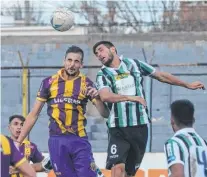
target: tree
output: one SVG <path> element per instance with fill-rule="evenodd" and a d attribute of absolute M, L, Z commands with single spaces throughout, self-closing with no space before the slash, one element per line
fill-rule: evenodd
<path fill-rule="evenodd" d="M 13 16 L 15 21 L 25 21 L 25 25 L 27 26 L 31 25 L 31 21 L 32 22 L 37 24 L 41 22 L 41 17 L 43 13 L 43 9 L 42 11 L 41 6 L 39 8 L 35 7 L 33 3 L 31 1 L 27 0 L 26 0 L 22 3 L 21 1 L 17 1 L 14 3 L 10 5 L 9 3 L 2 3 L 3 11 L 1 13 L 2 15 Z"/>
<path fill-rule="evenodd" d="M 105 33 L 107 32 L 114 33 L 118 32 L 127 34 L 132 33 L 144 32 L 149 31 L 173 31 L 175 27 L 174 24 L 178 22 L 176 14 L 177 12 L 179 2 L 173 1 L 168 2 L 164 1 L 158 3 L 158 2 L 154 0 L 152 1 L 105 1 L 107 2 L 101 1 L 102 2 L 96 1 L 83 1 L 79 3 L 75 2 L 71 5 L 68 6 L 69 9 L 80 16 L 84 17 L 87 22 L 87 25 L 89 33 L 98 32 Z"/>
<path fill-rule="evenodd" d="M 32 20 L 38 25 L 46 25 L 50 24 L 49 19 L 43 21 L 41 17 L 46 13 L 50 12 L 50 13 L 58 7 L 66 7 L 76 14 L 76 25 L 87 27 L 89 33 L 119 33 L 128 34 L 133 33 L 169 31 L 202 31 L 207 29 L 207 7 L 204 1 L 195 2 L 187 1 L 186 2 L 171 0 L 173 1 L 158 1 L 154 0 L 148 1 L 100 1 L 96 0 L 92 1 L 58 1 L 58 3 L 54 3 L 53 1 L 45 0 L 39 0 L 38 5 L 34 6 L 34 1 L 24 0 L 25 3 L 21 4 L 17 1 L 12 7 L 8 7 L 7 4 L 1 5 L 7 7 L 2 14 L 13 15 L 15 20 L 25 20 L 25 25 L 29 25 Z M 43 5 L 43 3 L 51 6 L 50 7 Z"/>
<path fill-rule="evenodd" d="M 110 33 L 117 32 L 125 32 L 127 29 L 132 28 L 132 31 L 139 32 L 143 31 L 142 30 L 142 23 L 141 12 L 138 7 L 139 5 L 139 1 L 135 2 L 127 1 L 100 1 L 102 2 L 96 1 L 83 1 L 79 2 L 73 2 L 73 4 L 68 6 L 69 9 L 73 12 L 77 14 L 82 17 L 84 17 L 87 22 L 89 30 L 89 33 L 94 32 L 105 32 L 103 33 L 112 32 Z"/>
<path fill-rule="evenodd" d="M 179 4 L 181 4 L 177 1 L 172 1 L 166 2 L 168 1 L 162 1 L 163 8 L 162 25 L 162 31 L 179 31 L 180 29 L 179 19 L 178 15 L 179 11 L 178 12 Z"/>

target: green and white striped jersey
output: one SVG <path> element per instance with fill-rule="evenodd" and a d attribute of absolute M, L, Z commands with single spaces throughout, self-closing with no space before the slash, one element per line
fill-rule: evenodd
<path fill-rule="evenodd" d="M 183 164 L 184 166 L 184 171 L 185 177 L 207 177 L 207 144 L 204 139 L 201 138 L 196 132 L 193 128 L 185 128 L 176 132 L 174 136 L 168 140 L 165 144 L 164 149 L 167 160 L 168 167 L 169 171 L 169 174 L 171 174 L 170 167 L 175 164 Z"/>
<path fill-rule="evenodd" d="M 122 58 L 119 68 L 112 68 L 104 66 L 101 69 L 98 73 L 96 78 L 97 86 L 99 90 L 105 87 L 109 87 L 110 91 L 117 94 L 139 96 L 144 98 L 143 81 L 143 76 L 147 76 L 155 72 L 155 68 L 154 68 L 146 63 L 136 59 Z M 107 103 L 110 111 L 110 115 L 107 121 L 108 127 L 123 127 L 140 125 L 149 123 L 149 118 L 147 113 L 147 109 L 142 105 L 138 103 L 126 101 L 125 102 L 111 103 Z"/>

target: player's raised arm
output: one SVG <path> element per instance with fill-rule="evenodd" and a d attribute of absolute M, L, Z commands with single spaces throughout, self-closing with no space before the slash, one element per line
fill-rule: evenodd
<path fill-rule="evenodd" d="M 139 68 L 140 68 L 140 72 L 145 76 L 149 76 L 161 82 L 179 86 L 194 90 L 197 89 L 205 89 L 205 88 L 204 84 L 198 81 L 190 83 L 183 81 L 177 77 L 167 72 L 164 72 L 156 70 L 155 68 L 148 64 L 142 61 L 138 60 L 134 60 L 134 61 Z"/>
<path fill-rule="evenodd" d="M 157 71 L 155 72 L 151 75 L 151 77 L 156 79 L 157 80 L 161 82 L 167 83 L 173 85 L 175 85 L 183 87 L 194 90 L 199 89 L 203 89 L 204 91 L 205 87 L 204 84 L 199 81 L 191 82 L 193 83 L 188 83 L 183 81 L 177 77 L 171 74 L 166 72 Z"/>
<path fill-rule="evenodd" d="M 28 135 L 35 123 L 41 110 L 44 105 L 44 102 L 37 100 L 36 100 L 33 108 L 31 112 L 27 115 L 26 119 L 22 128 L 22 130 L 20 134 L 18 140 L 17 138 L 17 143 L 21 144 L 23 141 Z"/>
<path fill-rule="evenodd" d="M 33 107 L 31 111 L 27 116 L 23 126 L 22 129 L 22 130 L 17 140 L 17 143 L 20 144 L 21 144 L 26 137 L 28 135 L 35 123 L 38 118 L 39 113 L 41 112 L 42 108 L 47 100 L 48 98 L 48 93 L 49 83 L 50 78 L 45 78 L 47 79 L 43 80 L 40 86 L 39 91 L 38 91 L 36 100 Z"/>

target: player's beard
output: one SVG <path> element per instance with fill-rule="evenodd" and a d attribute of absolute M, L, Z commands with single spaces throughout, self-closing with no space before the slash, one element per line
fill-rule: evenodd
<path fill-rule="evenodd" d="M 113 54 L 110 52 L 109 52 L 108 56 L 108 60 L 104 63 L 103 64 L 108 67 L 110 66 L 114 58 Z"/>
<path fill-rule="evenodd" d="M 65 69 L 66 74 L 69 76 L 75 76 L 79 73 L 76 71 L 74 73 L 70 73 Z"/>

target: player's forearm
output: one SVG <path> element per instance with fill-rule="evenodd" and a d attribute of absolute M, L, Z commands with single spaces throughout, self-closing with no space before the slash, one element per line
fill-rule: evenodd
<path fill-rule="evenodd" d="M 24 177 L 36 177 L 36 173 L 32 167 L 28 162 L 29 161 L 25 161 L 25 162 L 21 164 L 21 165 L 17 167 L 21 173 L 22 173 Z"/>
<path fill-rule="evenodd" d="M 38 116 L 34 115 L 31 111 L 26 118 L 20 134 L 18 138 L 17 142 L 22 143 L 23 141 L 28 135 L 35 123 L 37 119 L 37 117 Z"/>
<path fill-rule="evenodd" d="M 101 99 L 103 102 L 114 103 L 118 102 L 129 101 L 129 96 L 116 94 L 111 92 L 106 93 L 108 94 L 100 94 Z"/>
<path fill-rule="evenodd" d="M 46 170 L 42 167 L 42 163 L 33 163 L 35 164 L 31 164 L 31 165 L 36 172 L 44 172 Z"/>
<path fill-rule="evenodd" d="M 172 75 L 172 74 L 165 72 L 159 72 L 159 74 L 157 77 L 155 74 L 155 78 L 161 82 L 168 83 L 168 84 L 175 85 L 187 88 L 188 87 L 188 83 L 185 82 L 181 80 L 175 76 Z"/>
<path fill-rule="evenodd" d="M 110 112 L 107 106 L 106 107 L 106 103 L 105 105 L 101 100 L 102 99 L 96 99 L 95 105 L 102 117 L 107 118 L 109 117 Z"/>

